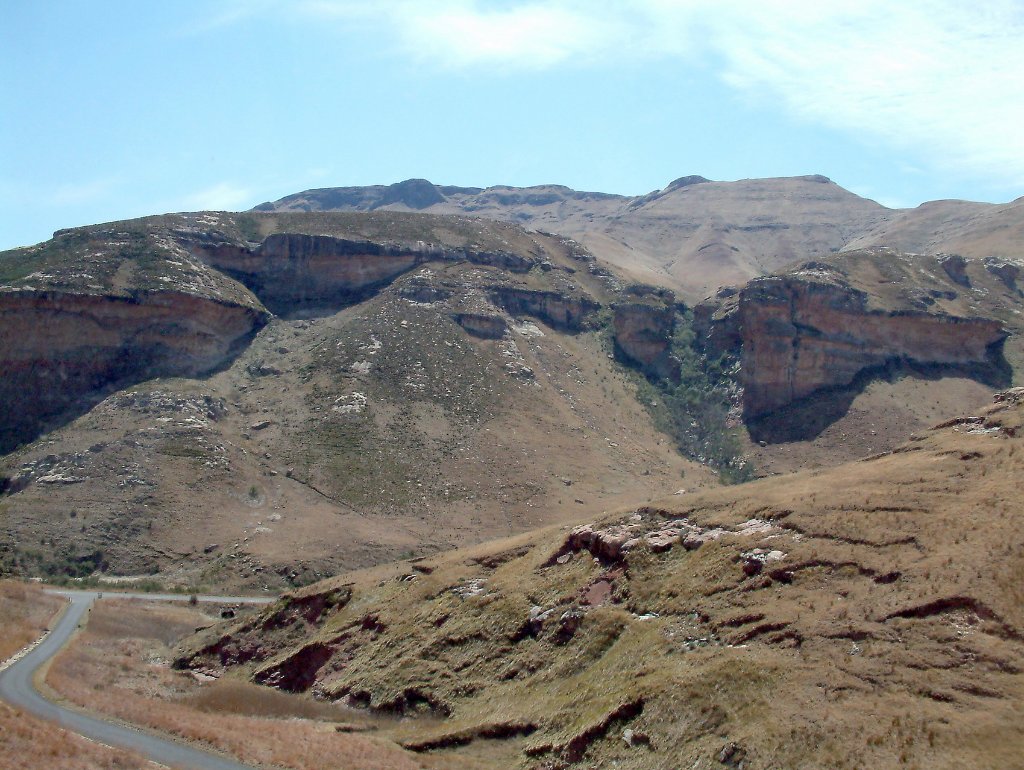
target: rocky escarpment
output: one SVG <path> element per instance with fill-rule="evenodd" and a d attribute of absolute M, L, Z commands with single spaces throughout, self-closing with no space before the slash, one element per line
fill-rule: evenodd
<path fill-rule="evenodd" d="M 582 292 L 566 293 L 557 291 L 539 290 L 503 285 L 496 285 L 489 289 L 490 298 L 494 303 L 513 315 L 525 315 L 537 317 L 556 328 L 574 331 L 581 329 L 588 316 L 600 308 L 600 304 Z"/>
<path fill-rule="evenodd" d="M 172 291 L 142 291 L 126 296 L 69 293 L 52 291 L 18 290 L 0 292 L 0 368 L 5 373 L 0 383 L 0 451 L 7 451 L 39 434 L 50 419 L 78 406 L 85 407 L 112 389 L 157 376 L 195 376 L 210 372 L 231 359 L 245 341 L 268 320 L 267 313 L 259 308 Z"/>
<path fill-rule="evenodd" d="M 673 292 L 667 290 L 641 286 L 627 288 L 625 301 L 613 304 L 614 339 L 617 351 L 629 361 L 637 365 L 648 375 L 677 382 L 680 375 L 678 361 L 672 356 L 671 343 L 675 327 L 676 311 Z"/>
<path fill-rule="evenodd" d="M 999 321 L 912 312 L 868 310 L 865 293 L 844 286 L 800 276 L 761 278 L 750 283 L 741 293 L 737 310 L 743 345 L 744 415 L 753 419 L 826 388 L 848 386 L 861 371 L 903 359 L 915 363 L 985 368 L 994 364 L 1000 355 L 999 347 L 1007 335 Z"/>
<path fill-rule="evenodd" d="M 727 291 L 697 307 L 694 317 L 708 357 L 731 353 L 740 357 L 744 418 L 748 423 L 824 390 L 848 387 L 863 374 L 895 363 L 951 368 L 981 380 L 1004 385 L 1007 368 L 1001 349 L 1008 333 L 1001 321 L 976 315 L 956 315 L 937 306 L 929 312 L 904 289 L 907 296 L 881 303 L 879 297 L 853 284 L 845 273 L 825 262 L 806 263 L 793 272 L 756 279 L 735 293 Z M 931 303 L 958 298 L 954 290 L 933 290 L 929 296 Z M 962 286 L 961 270 L 947 279 Z M 948 275 L 948 261 L 937 266 Z"/>
<path fill-rule="evenodd" d="M 270 235 L 255 248 L 231 242 L 215 243 L 191 243 L 193 251 L 210 265 L 245 284 L 277 315 L 287 315 L 302 311 L 337 308 L 359 301 L 400 275 L 427 261 L 455 262 L 462 261 L 498 267 L 515 272 L 525 272 L 536 263 L 529 256 L 506 252 L 451 248 L 421 241 L 409 244 L 380 242 L 337 237 L 286 232 Z"/>

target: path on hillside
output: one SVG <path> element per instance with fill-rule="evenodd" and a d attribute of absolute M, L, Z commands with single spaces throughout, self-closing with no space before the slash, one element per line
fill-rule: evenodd
<path fill-rule="evenodd" d="M 49 592 L 67 597 L 71 603 L 52 629 L 33 650 L 0 672 L 0 697 L 12 705 L 103 744 L 134 751 L 158 763 L 176 768 L 187 768 L 197 770 L 253 770 L 252 767 L 143 730 L 108 721 L 48 701 L 36 688 L 33 679 L 37 671 L 67 643 L 101 592 L 53 590 Z M 226 604 L 264 604 L 274 600 L 252 597 L 199 595 L 197 601 Z M 121 598 L 182 601 L 188 598 L 181 595 L 114 592 L 106 592 L 107 598 Z"/>

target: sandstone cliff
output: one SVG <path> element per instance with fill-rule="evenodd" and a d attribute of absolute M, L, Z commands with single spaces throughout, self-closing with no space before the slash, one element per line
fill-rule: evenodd
<path fill-rule="evenodd" d="M 998 359 L 1007 333 L 998 321 L 980 318 L 964 318 L 920 312 L 867 310 L 867 296 L 853 288 L 806 275 L 766 277 L 752 281 L 741 292 L 737 310 L 742 342 L 743 407 L 746 419 L 753 419 L 824 389 L 849 385 L 862 372 L 895 361 L 982 368 Z"/>
<path fill-rule="evenodd" d="M 954 257 L 935 258 L 900 254 L 884 249 L 805 263 L 780 274 L 755 279 L 737 291 L 727 289 L 695 308 L 695 324 L 708 358 L 729 354 L 739 357 L 743 390 L 743 417 L 748 423 L 816 394 L 846 388 L 873 371 L 894 365 L 932 366 L 935 372 L 956 371 L 995 386 L 1009 384 L 1011 365 L 1003 351 L 1008 338 L 1012 339 L 1011 362 L 1019 361 L 1018 292 L 986 263 Z"/>
<path fill-rule="evenodd" d="M 200 376 L 226 363 L 266 320 L 266 313 L 252 307 L 214 301 L 179 292 L 141 292 L 131 297 L 28 291 L 0 292 L 0 368 L 5 373 L 0 382 L 0 452 L 35 436 L 43 424 L 66 410 L 85 407 L 113 389 L 156 376 Z"/>
<path fill-rule="evenodd" d="M 675 329 L 676 311 L 673 292 L 668 290 L 639 286 L 627 290 L 625 299 L 613 305 L 613 324 L 615 345 L 619 353 L 646 373 L 657 378 L 678 381 L 679 377 L 679 362 L 673 358 L 671 350 L 672 337 Z"/>
<path fill-rule="evenodd" d="M 210 265 L 245 284 L 275 313 L 285 315 L 298 311 L 331 310 L 359 301 L 396 277 L 427 261 L 455 262 L 466 261 L 476 264 L 497 266 L 515 272 L 525 272 L 537 262 L 531 256 L 502 251 L 483 251 L 470 248 L 451 248 L 421 241 L 413 243 L 396 243 L 308 234 L 297 232 L 282 232 L 270 235 L 255 248 L 236 243 L 193 244 L 193 252 Z"/>

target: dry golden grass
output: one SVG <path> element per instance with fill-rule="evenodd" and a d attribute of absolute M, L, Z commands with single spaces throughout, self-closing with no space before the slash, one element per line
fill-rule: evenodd
<path fill-rule="evenodd" d="M 223 678 L 208 683 L 182 698 L 181 702 L 203 712 L 218 714 L 234 714 L 244 716 L 284 719 L 294 718 L 346 724 L 365 721 L 365 717 L 333 702 L 321 701 L 286 693 L 238 679 Z"/>
<path fill-rule="evenodd" d="M 337 732 L 334 725 L 350 715 L 336 705 L 317 703 L 305 697 L 291 696 L 242 682 L 199 685 L 190 675 L 171 671 L 167 663 L 171 651 L 168 646 L 182 630 L 190 631 L 205 619 L 197 610 L 185 607 L 122 601 L 102 601 L 93 609 L 87 629 L 52 663 L 46 683 L 73 703 L 133 723 L 143 725 L 230 755 L 246 763 L 300 770 L 413 770 L 440 766 L 373 735 Z M 442 766 L 472 769 L 476 763 L 468 762 Z"/>
<path fill-rule="evenodd" d="M 0 702 L 0 765 L 7 770 L 38 770 L 45 768 L 64 770 L 156 770 L 157 766 L 132 753 L 102 746 L 4 704 Z"/>
<path fill-rule="evenodd" d="M 392 572 L 347 575 L 300 591 L 260 616 L 194 640 L 192 660 L 202 666 L 239 665 L 255 679 L 387 709 L 448 715 L 443 720 L 398 722 L 380 732 L 412 747 L 443 746 L 451 759 L 469 750 L 498 767 L 510 766 L 496 756 L 513 745 L 525 767 L 563 767 L 566 763 L 639 770 L 721 766 L 717 757 L 733 743 L 746 768 L 986 768 L 1018 766 L 1024 743 L 1024 511 L 1018 483 L 1024 475 L 1024 397 L 995 408 L 976 420 L 935 428 L 890 454 L 840 467 L 670 498 L 638 510 L 607 515 L 599 526 L 638 520 L 653 530 L 680 516 L 703 528 L 722 527 L 730 532 L 690 552 L 678 545 L 660 554 L 639 544 L 622 563 L 595 560 L 583 549 L 565 563 L 555 562 L 568 533 L 553 528 L 494 545 L 444 554 Z M 612 603 L 590 608 L 582 599 L 599 580 L 612 584 Z M 783 553 L 757 570 L 745 555 L 758 547 Z M 627 727 L 645 735 L 648 742 L 629 747 L 621 737 Z M 542 625 L 529 626 L 533 607 L 552 611 Z M 749 518 L 765 522 L 764 531 L 736 533 Z"/>
<path fill-rule="evenodd" d="M 9 580 L 0 580 L 0 626 L 3 630 L 0 640 L 0 661 L 5 660 L 20 649 L 38 638 L 47 626 L 50 620 L 61 607 L 63 602 L 60 598 L 44 593 L 39 585 Z"/>

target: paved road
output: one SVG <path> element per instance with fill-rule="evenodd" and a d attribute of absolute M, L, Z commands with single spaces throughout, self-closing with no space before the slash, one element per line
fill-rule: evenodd
<path fill-rule="evenodd" d="M 0 673 L 0 698 L 19 708 L 56 723 L 69 730 L 105 744 L 132 750 L 156 762 L 176 768 L 187 768 L 197 770 L 254 770 L 249 766 L 146 732 L 99 719 L 58 705 L 44 698 L 34 686 L 33 677 L 37 670 L 66 644 L 99 594 L 92 591 L 55 591 L 51 592 L 69 597 L 70 605 L 50 632 L 36 648 Z M 248 597 L 198 596 L 199 601 L 225 604 L 266 603 L 273 600 Z M 187 601 L 182 595 L 106 592 L 105 597 Z"/>

